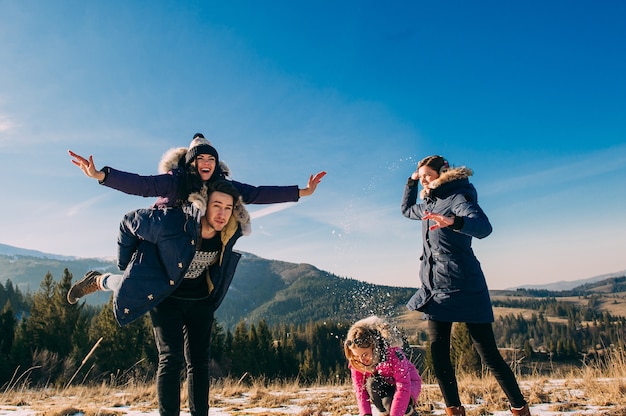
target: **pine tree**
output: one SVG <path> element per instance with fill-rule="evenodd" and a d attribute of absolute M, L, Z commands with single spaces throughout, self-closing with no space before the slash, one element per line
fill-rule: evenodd
<path fill-rule="evenodd" d="M 0 306 L 4 306 L 7 302 L 8 301 L 8 297 L 6 291 L 1 281 L 0 283 Z"/>
<path fill-rule="evenodd" d="M 23 295 L 19 289 L 15 287 L 10 279 L 7 279 L 4 289 L 0 283 L 0 305 L 4 305 L 8 301 L 10 301 L 14 312 L 15 316 L 20 316 L 29 309 L 28 303 Z"/>
<path fill-rule="evenodd" d="M 466 324 L 462 323 L 456 323 L 453 329 L 451 339 L 451 357 L 454 364 L 456 365 L 457 371 L 465 371 L 472 374 L 480 374 L 482 367 L 480 357 L 474 348 L 469 331 Z"/>
<path fill-rule="evenodd" d="M 82 313 L 84 305 L 81 305 L 81 313 L 76 322 L 71 340 L 72 344 L 72 349 L 70 353 L 70 360 L 73 364 L 72 368 L 76 368 L 90 350 L 92 346 L 90 343 L 89 334 L 89 328 L 91 324 L 92 316 Z"/>
<path fill-rule="evenodd" d="M 80 310 L 74 305 L 70 305 L 67 301 L 67 294 L 72 284 L 72 275 L 66 267 L 60 282 L 55 285 L 51 301 L 50 310 L 52 322 L 49 328 L 56 342 L 53 348 L 47 347 L 63 357 L 67 357 L 73 349 L 72 340 L 72 336 L 77 322 L 80 315 Z"/>
<path fill-rule="evenodd" d="M 297 377 L 299 370 L 299 366 L 298 353 L 295 332 L 295 328 L 292 324 L 290 327 L 283 327 L 282 332 L 274 336 L 280 340 L 275 344 L 276 354 L 278 358 L 279 374 L 282 377 L 286 378 Z"/>
<path fill-rule="evenodd" d="M 216 319 L 213 318 L 211 334 L 211 349 L 210 351 L 212 364 L 211 373 L 213 377 L 221 376 L 226 374 L 225 363 L 226 354 L 225 356 L 226 338 L 227 336 L 222 326 L 218 323 Z"/>
<path fill-rule="evenodd" d="M 71 282 L 71 275 L 66 269 L 61 284 L 57 284 L 49 271 L 45 276 L 40 285 L 40 289 L 33 297 L 30 314 L 24 321 L 16 335 L 16 341 L 14 345 L 14 356 L 18 364 L 37 367 L 37 371 L 32 374 L 34 383 L 45 382 L 57 383 L 66 370 L 64 362 L 71 349 L 71 336 L 75 322 L 72 318 L 72 314 L 67 313 L 67 304 L 65 297 Z"/>
<path fill-rule="evenodd" d="M 7 300 L 0 314 L 0 385 L 2 385 L 9 380 L 13 371 L 14 365 L 11 355 L 11 351 L 13 346 L 15 331 L 17 323 L 13 310 L 11 306 L 11 302 Z"/>
<path fill-rule="evenodd" d="M 316 367 L 316 363 L 313 357 L 313 354 L 310 348 L 306 348 L 304 351 L 303 358 L 302 362 L 299 367 L 299 375 L 306 381 L 311 382 L 315 380 L 317 373 Z"/>
<path fill-rule="evenodd" d="M 0 355 L 8 355 L 12 348 L 17 321 L 14 314 L 10 301 L 7 301 L 0 314 Z"/>
<path fill-rule="evenodd" d="M 40 285 L 39 291 L 33 297 L 33 303 L 31 307 L 30 314 L 25 320 L 23 334 L 22 336 L 30 347 L 31 352 L 37 349 L 53 349 L 55 344 L 54 340 L 49 339 L 49 334 L 48 330 L 49 326 L 55 317 L 52 313 L 52 300 L 54 293 L 55 283 L 52 274 L 48 271 Z"/>
<path fill-rule="evenodd" d="M 234 374 L 234 371 L 232 367 L 233 363 L 235 359 L 232 355 L 233 347 L 233 342 L 234 338 L 232 332 L 228 330 L 225 337 L 223 350 L 224 352 L 221 360 L 222 370 L 223 374 Z"/>
<path fill-rule="evenodd" d="M 246 372 L 250 372 L 250 358 L 251 352 L 248 343 L 248 329 L 246 324 L 244 321 L 240 321 L 235 328 L 234 335 L 233 333 L 232 348 L 230 354 L 232 358 L 232 376 L 239 378 Z"/>
<path fill-rule="evenodd" d="M 279 369 L 277 366 L 277 358 L 275 355 L 275 350 L 273 346 L 274 345 L 271 333 L 265 321 L 261 320 L 257 325 L 256 334 L 257 341 L 256 352 L 257 350 L 256 361 L 259 373 L 271 378 L 278 375 Z"/>
<path fill-rule="evenodd" d="M 248 363 L 247 370 L 251 375 L 256 376 L 260 375 L 262 371 L 259 365 L 258 356 L 260 351 L 258 350 L 259 346 L 259 343 L 255 325 L 251 324 L 248 331 L 246 343 L 247 346 L 246 351 L 246 362 Z"/>
<path fill-rule="evenodd" d="M 98 370 L 104 373 L 110 373 L 116 378 L 115 382 L 125 382 L 131 376 L 141 374 L 154 365 L 155 354 L 149 354 L 149 350 L 154 348 L 150 325 L 146 315 L 121 328 L 115 319 L 111 299 L 107 307 L 102 308 L 100 314 L 95 317 L 89 330 L 89 342 L 93 345 L 102 337 L 103 339 L 98 348 L 94 351 L 93 358 Z"/>

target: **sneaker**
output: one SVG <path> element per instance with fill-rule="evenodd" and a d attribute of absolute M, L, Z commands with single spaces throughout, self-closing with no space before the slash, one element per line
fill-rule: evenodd
<path fill-rule="evenodd" d="M 88 294 L 93 293 L 101 289 L 98 278 L 103 274 L 97 271 L 88 271 L 83 277 L 83 278 L 71 286 L 71 287 L 67 294 L 67 299 L 70 304 L 75 304 L 82 297 Z"/>

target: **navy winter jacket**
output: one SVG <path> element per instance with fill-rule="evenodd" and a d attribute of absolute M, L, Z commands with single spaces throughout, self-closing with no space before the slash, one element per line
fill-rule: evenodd
<path fill-rule="evenodd" d="M 463 167 L 450 169 L 430 184 L 430 194 L 421 193 L 425 202 L 417 203 L 417 184 L 411 181 L 406 185 L 401 207 L 403 215 L 410 219 L 421 220 L 425 211 L 449 216 L 453 215 L 460 218 L 461 228 L 456 230 L 451 227 L 439 228 L 430 232 L 429 227 L 436 223 L 422 220 L 423 252 L 421 256 L 420 277 L 422 285 L 407 304 L 408 309 L 423 311 L 425 319 L 449 322 L 487 323 L 495 320 L 486 281 L 478 260 L 475 256 L 471 246 L 472 237 L 483 238 L 489 235 L 492 230 L 491 224 L 477 202 L 477 194 L 473 185 L 469 183 L 468 177 L 472 174 L 472 170 Z"/>
<path fill-rule="evenodd" d="M 195 254 L 196 248 L 200 241 L 200 219 L 204 212 L 204 208 L 193 204 L 187 204 L 182 207 L 138 209 L 127 214 L 122 221 L 118 240 L 118 267 L 125 272 L 119 290 L 114 293 L 114 312 L 116 319 L 121 326 L 128 324 L 150 310 L 173 292 L 183 280 L 186 272 Z M 231 283 L 241 254 L 233 251 L 233 246 L 242 233 L 242 225 L 236 220 L 242 216 L 233 213 L 227 225 L 221 233 L 222 249 L 219 261 L 209 269 L 204 278 L 211 280 L 209 287 L 213 287 L 209 298 L 215 311 L 219 307 Z"/>

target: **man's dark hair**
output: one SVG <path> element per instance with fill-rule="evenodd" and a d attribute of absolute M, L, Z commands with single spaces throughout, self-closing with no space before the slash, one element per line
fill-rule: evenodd
<path fill-rule="evenodd" d="M 217 180 L 209 181 L 207 184 L 207 199 L 210 199 L 210 195 L 214 192 L 221 192 L 229 195 L 233 197 L 233 204 L 236 204 L 241 196 L 237 188 L 229 180 L 219 179 Z"/>

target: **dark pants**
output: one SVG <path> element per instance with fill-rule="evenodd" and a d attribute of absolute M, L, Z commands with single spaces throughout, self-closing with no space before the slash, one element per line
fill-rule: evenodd
<path fill-rule="evenodd" d="M 210 338 L 213 319 L 213 313 L 208 300 L 182 300 L 169 297 L 150 311 L 159 358 L 157 377 L 157 392 L 159 404 L 159 412 L 161 416 L 178 416 L 180 412 L 180 392 L 183 357 L 187 367 L 187 376 L 189 408 L 192 416 L 208 416 Z"/>
<path fill-rule="evenodd" d="M 493 374 L 513 407 L 523 407 L 526 403 L 519 386 L 511 369 L 505 362 L 497 348 L 491 323 L 478 324 L 466 323 L 474 345 L 483 362 Z M 447 407 L 461 406 L 456 378 L 450 357 L 450 340 L 452 323 L 429 320 L 428 329 L 434 372 Z"/>
<path fill-rule="evenodd" d="M 390 384 L 382 377 L 376 374 L 375 374 L 367 378 L 366 387 L 370 400 L 381 413 L 389 413 L 396 390 L 395 385 Z M 405 414 L 408 414 L 413 405 L 413 401 L 411 398 Z"/>

